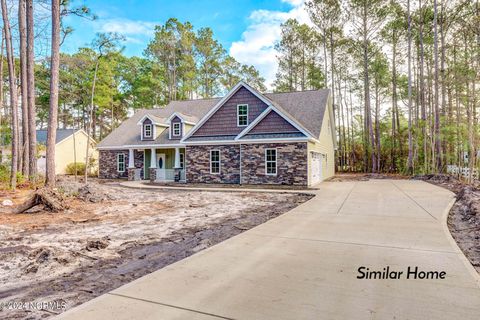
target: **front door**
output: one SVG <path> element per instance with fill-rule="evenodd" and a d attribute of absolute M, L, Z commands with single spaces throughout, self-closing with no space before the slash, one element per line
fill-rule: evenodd
<path fill-rule="evenodd" d="M 161 153 L 157 154 L 157 171 L 156 180 L 163 181 L 166 179 L 165 162 L 165 160 L 166 158 L 164 153 Z"/>

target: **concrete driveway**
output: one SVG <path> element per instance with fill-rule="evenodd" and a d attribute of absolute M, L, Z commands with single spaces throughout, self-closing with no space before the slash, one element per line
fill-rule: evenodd
<path fill-rule="evenodd" d="M 454 195 L 447 190 L 419 181 L 393 180 L 372 180 L 364 182 L 342 182 L 322 183 L 316 197 L 288 213 L 192 256 L 139 279 L 67 312 L 58 318 L 68 319 L 294 319 L 480 319 L 480 277 L 468 263 L 449 234 L 445 223 L 446 215 L 454 200 Z M 356 279 L 362 266 L 381 271 L 387 266 L 392 270 L 405 272 L 400 279 Z M 445 279 L 406 279 L 407 267 L 425 271 L 445 271 Z"/>

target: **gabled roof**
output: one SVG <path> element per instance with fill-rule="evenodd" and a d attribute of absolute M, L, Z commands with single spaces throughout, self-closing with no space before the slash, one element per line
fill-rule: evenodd
<path fill-rule="evenodd" d="M 278 107 L 274 107 L 273 105 L 269 107 L 263 112 L 238 135 L 235 139 L 236 140 L 240 140 L 246 135 L 254 128 L 268 115 L 272 112 L 274 112 L 277 114 L 303 134 L 306 136 L 311 134 L 306 131 L 302 126 L 296 123 L 296 121 L 290 117 L 286 116 L 286 112 L 279 112 Z"/>
<path fill-rule="evenodd" d="M 277 107 L 281 106 L 282 110 L 288 114 L 298 122 L 314 136 L 318 138 L 319 137 L 322 126 L 324 115 L 328 105 L 328 100 L 330 93 L 330 89 L 322 89 L 318 90 L 281 93 L 268 93 L 264 95 L 274 102 Z"/>
<path fill-rule="evenodd" d="M 222 98 L 204 99 L 180 101 L 172 101 L 165 108 L 147 109 L 142 109 L 137 111 L 131 118 L 126 120 L 108 136 L 98 144 L 98 147 L 120 147 L 128 145 L 142 145 L 138 128 L 135 124 L 144 116 L 147 114 L 168 120 L 175 112 L 185 118 L 189 117 L 196 124 L 196 128 L 200 127 L 202 120 L 207 118 L 208 114 L 213 114 L 215 109 L 222 105 L 222 102 L 227 100 L 231 95 L 243 85 L 247 88 L 252 89 L 254 94 L 261 96 L 261 100 L 266 101 L 267 105 L 271 106 L 295 123 L 299 127 L 310 136 L 318 139 L 322 126 L 324 115 L 328 107 L 328 102 L 330 91 L 326 89 L 299 92 L 277 93 L 270 93 L 262 94 L 242 82 L 230 91 L 231 94 Z M 232 140 L 236 137 L 229 137 L 228 140 Z M 149 141 L 150 145 L 157 141 Z M 195 128 L 188 133 L 190 134 Z"/>
<path fill-rule="evenodd" d="M 158 117 L 147 113 L 137 122 L 137 125 L 142 125 L 145 119 L 147 119 L 147 118 L 151 120 L 153 124 L 161 126 L 168 126 L 167 121 L 165 118 Z"/>
<path fill-rule="evenodd" d="M 196 117 L 179 112 L 175 112 L 166 120 L 169 122 L 175 118 L 175 117 L 179 117 L 182 121 L 188 124 L 195 125 L 198 121 L 199 119 Z"/>
<path fill-rule="evenodd" d="M 233 95 L 243 87 L 249 91 L 255 96 L 262 101 L 268 106 L 272 106 L 272 101 L 268 99 L 263 95 L 255 89 L 251 87 L 243 81 L 241 81 L 236 85 L 223 97 L 218 101 L 215 105 L 199 122 L 181 141 L 185 141 L 191 137 L 194 133 L 214 115 L 216 111 L 220 109 Z"/>
<path fill-rule="evenodd" d="M 97 147 L 121 147 L 127 145 L 143 144 L 140 138 L 140 133 L 137 124 L 139 120 L 147 114 L 155 117 L 167 119 L 174 113 L 177 112 L 199 119 L 203 117 L 220 98 L 215 98 L 213 99 L 205 99 L 181 101 L 171 101 L 166 107 L 151 109 L 140 109 L 135 112 L 133 116 L 126 120 L 99 143 Z M 149 141 L 149 144 L 155 143 L 155 141 Z M 178 143 L 177 139 L 174 143 Z"/>
<path fill-rule="evenodd" d="M 83 132 L 83 130 L 81 129 L 57 129 L 56 132 L 56 136 L 55 143 L 57 144 L 71 136 L 75 132 Z M 47 140 L 47 130 L 36 130 L 36 135 L 37 143 L 45 145 Z"/>

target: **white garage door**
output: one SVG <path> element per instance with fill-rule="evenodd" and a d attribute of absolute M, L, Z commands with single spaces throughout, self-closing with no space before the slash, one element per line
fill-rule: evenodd
<path fill-rule="evenodd" d="M 312 152 L 312 166 L 311 164 L 312 176 L 311 174 L 312 181 L 311 183 L 312 185 L 322 181 L 322 163 L 323 157 L 322 153 Z"/>

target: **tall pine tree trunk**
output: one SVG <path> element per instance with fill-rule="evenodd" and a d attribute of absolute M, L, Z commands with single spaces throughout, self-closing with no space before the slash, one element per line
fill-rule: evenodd
<path fill-rule="evenodd" d="M 0 131 L 2 128 L 2 109 L 4 109 L 4 94 L 3 77 L 4 71 L 3 73 L 4 67 L 4 47 L 5 43 L 4 28 L 2 28 L 2 35 L 0 57 Z M 3 134 L 0 138 L 0 164 L 3 163 L 4 152 L 5 140 L 5 135 Z M 6 115 L 6 111 L 4 114 Z"/>
<path fill-rule="evenodd" d="M 446 35 L 445 24 L 445 4 L 442 0 L 442 7 L 440 17 L 440 39 L 441 51 L 440 62 L 441 94 L 442 98 L 441 107 L 441 114 L 444 118 L 447 114 L 447 86 L 445 65 L 446 55 L 446 50 L 445 39 Z M 442 143 L 443 147 L 442 148 L 444 152 L 442 162 L 449 163 L 449 158 L 450 152 L 449 148 L 450 144 L 446 138 L 442 138 Z M 448 117 L 447 125 L 450 125 L 450 120 Z"/>
<path fill-rule="evenodd" d="M 423 145 L 424 167 L 425 172 L 428 170 L 427 149 L 426 111 L 425 92 L 425 86 L 424 79 L 425 81 L 424 72 L 424 44 L 423 33 L 424 15 L 422 3 L 423 2 L 419 1 L 420 22 L 419 31 L 420 60 L 418 68 L 419 68 L 419 91 L 421 111 L 421 116 L 422 124 L 421 122 Z"/>
<path fill-rule="evenodd" d="M 441 144 L 440 135 L 440 123 L 439 100 L 439 80 L 438 69 L 439 67 L 438 60 L 438 9 L 437 0 L 434 0 L 434 65 L 434 102 L 434 133 L 435 155 L 435 171 L 440 173 L 442 164 L 441 162 L 442 156 Z"/>
<path fill-rule="evenodd" d="M 409 174 L 413 174 L 413 147 L 412 126 L 412 84 L 411 61 L 411 48 L 412 38 L 411 23 L 410 4 L 410 0 L 407 0 L 408 37 L 408 50 L 407 54 L 408 66 L 408 152 L 407 169 Z"/>
<path fill-rule="evenodd" d="M 393 33 L 392 50 L 392 137 L 391 160 L 391 170 L 392 172 L 396 171 L 396 162 L 395 158 L 396 148 L 396 120 L 398 119 L 397 106 L 397 85 L 396 62 L 396 32 L 394 29 Z"/>
<path fill-rule="evenodd" d="M 363 16 L 363 60 L 364 82 L 364 93 L 365 115 L 367 128 L 365 128 L 368 132 L 367 146 L 370 150 L 371 158 L 372 172 L 377 172 L 376 164 L 375 147 L 375 143 L 371 111 L 369 80 L 369 74 L 368 65 L 369 61 L 368 52 L 367 25 L 367 4 L 364 4 L 363 11 L 364 15 Z"/>
<path fill-rule="evenodd" d="M 11 164 L 10 187 L 15 190 L 16 187 L 16 180 L 18 160 L 18 142 L 19 138 L 18 123 L 18 108 L 15 66 L 11 32 L 7 9 L 6 0 L 1 0 L 1 5 L 5 36 L 6 44 L 9 79 L 9 89 L 11 113 L 12 146 L 11 155 Z"/>
<path fill-rule="evenodd" d="M 34 30 L 33 7 L 33 0 L 26 0 L 26 12 L 27 42 L 26 46 L 27 58 L 27 87 L 28 109 L 29 133 L 29 172 L 32 177 L 35 178 L 37 173 L 37 167 L 36 128 L 36 117 L 35 94 L 35 83 L 34 68 L 35 64 L 34 57 Z"/>
<path fill-rule="evenodd" d="M 55 187 L 55 144 L 57 127 L 58 107 L 59 74 L 59 60 L 60 56 L 59 52 L 60 40 L 60 0 L 52 0 L 52 32 L 51 55 L 51 60 L 50 69 L 51 73 L 50 84 L 50 99 L 49 114 L 47 136 L 46 170 L 46 185 L 50 187 Z"/>
<path fill-rule="evenodd" d="M 324 28 L 323 31 L 323 49 L 324 75 L 324 85 L 326 89 L 328 86 L 328 66 L 327 49 L 327 45 L 326 28 Z"/>
<path fill-rule="evenodd" d="M 19 7 L 18 11 L 19 19 L 20 51 L 21 87 L 21 96 L 22 118 L 22 137 L 23 149 L 22 173 L 27 176 L 30 176 L 29 169 L 29 127 L 28 108 L 27 85 L 27 62 L 26 45 L 27 41 L 26 36 L 26 5 L 25 0 L 19 0 Z"/>
<path fill-rule="evenodd" d="M 381 151 L 380 130 L 380 91 L 378 81 L 375 81 L 375 134 L 376 156 L 376 160 L 377 162 L 376 167 L 377 171 L 380 171 L 381 165 L 380 161 L 381 159 Z"/>
<path fill-rule="evenodd" d="M 84 178 L 84 182 L 86 185 L 88 179 L 89 165 L 89 159 L 90 139 L 92 127 L 92 124 L 94 116 L 94 101 L 95 89 L 97 78 L 97 74 L 100 60 L 101 56 L 99 56 L 96 61 L 92 86 L 91 92 L 90 111 L 88 116 L 89 116 L 88 126 L 86 132 L 87 130 L 87 139 L 86 152 L 85 165 Z"/>

